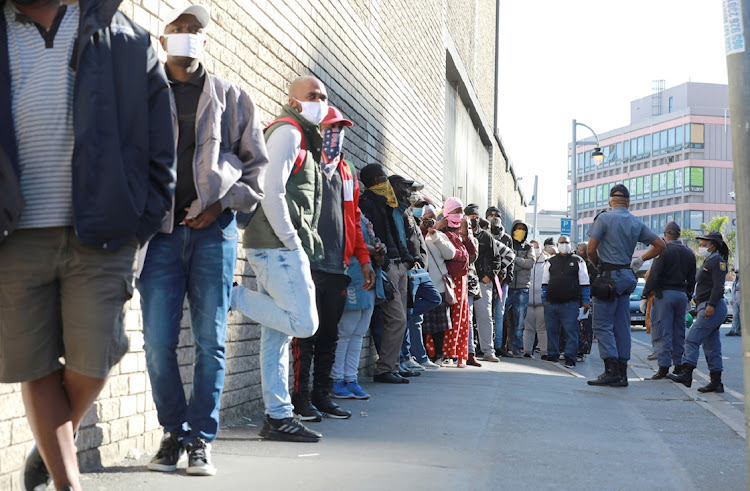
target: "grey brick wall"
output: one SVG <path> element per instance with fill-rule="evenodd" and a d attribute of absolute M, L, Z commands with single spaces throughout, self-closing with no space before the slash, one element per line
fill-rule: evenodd
<path fill-rule="evenodd" d="M 357 124 L 348 134 L 344 149 L 358 168 L 370 162 L 381 162 L 392 172 L 406 174 L 426 184 L 425 192 L 432 197 L 441 198 L 444 136 L 445 64 L 444 32 L 452 37 L 470 74 L 470 81 L 491 124 L 494 106 L 495 1 L 491 0 L 324 0 L 312 3 L 306 0 L 229 0 L 218 2 L 199 1 L 211 8 L 212 21 L 204 64 L 209 71 L 248 88 L 265 120 L 271 120 L 285 100 L 287 86 L 297 76 L 314 73 L 327 85 L 330 101 Z M 137 294 L 128 306 L 126 327 L 131 343 L 130 351 L 113 371 L 109 383 L 85 420 L 78 439 L 81 467 L 90 469 L 114 463 L 134 453 L 155 450 L 161 435 L 145 368 L 140 307 Z M 222 414 L 223 422 L 236 421 L 240 415 L 257 414 L 262 410 L 258 357 L 260 329 L 235 312 L 230 314 L 227 335 L 227 371 Z M 0 489 L 19 489 L 18 472 L 34 441 L 24 416 L 19 385 L 0 385 Z M 493 202 L 501 202 L 516 216 L 524 216 L 521 203 L 496 142 L 492 143 L 493 167 L 488 178 Z M 157 37 L 162 27 L 161 20 L 171 8 L 188 3 L 180 0 L 125 0 L 120 9 Z M 193 349 L 188 314 L 185 310 L 180 338 L 179 357 L 186 393 L 191 390 Z M 237 280 L 251 287 L 255 281 L 240 249 L 236 270 Z M 362 375 L 369 374 L 376 355 L 368 337 L 365 341 L 361 363 Z"/>

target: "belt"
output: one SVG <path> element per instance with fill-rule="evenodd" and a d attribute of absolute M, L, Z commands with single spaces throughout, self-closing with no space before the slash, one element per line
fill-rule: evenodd
<path fill-rule="evenodd" d="M 600 268 L 602 272 L 610 271 L 626 269 L 628 269 L 631 267 L 630 264 L 620 264 L 602 263 Z"/>

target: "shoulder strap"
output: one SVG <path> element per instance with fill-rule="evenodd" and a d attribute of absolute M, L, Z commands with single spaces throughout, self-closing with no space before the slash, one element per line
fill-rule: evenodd
<path fill-rule="evenodd" d="M 280 123 L 285 123 L 293 125 L 301 134 L 300 151 L 295 161 L 291 175 L 294 175 L 300 171 L 305 161 L 307 152 L 306 147 L 306 140 L 304 131 L 298 121 L 291 117 L 284 117 L 276 120 L 267 125 L 264 132 L 270 128 L 270 127 Z"/>

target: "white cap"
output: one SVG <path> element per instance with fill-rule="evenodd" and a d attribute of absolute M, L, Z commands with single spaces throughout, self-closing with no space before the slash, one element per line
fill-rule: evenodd
<path fill-rule="evenodd" d="M 177 8 L 169 12 L 164 20 L 165 26 L 172 23 L 183 14 L 189 14 L 195 16 L 203 28 L 206 28 L 210 22 L 210 15 L 208 9 L 200 5 L 191 5 L 183 8 Z"/>

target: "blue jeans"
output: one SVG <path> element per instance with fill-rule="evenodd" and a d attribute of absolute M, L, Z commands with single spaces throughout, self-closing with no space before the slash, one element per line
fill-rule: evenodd
<path fill-rule="evenodd" d="M 561 303 L 549 303 L 544 306 L 544 311 L 545 325 L 547 333 L 547 355 L 555 362 L 560 352 L 559 342 L 561 330 L 565 332 L 567 340 L 564 349 L 564 354 L 567 359 L 575 360 L 578 352 L 578 341 L 579 327 L 578 320 L 579 302 L 576 301 Z"/>
<path fill-rule="evenodd" d="M 361 310 L 345 310 L 338 325 L 338 337 L 335 358 L 330 375 L 332 380 L 356 381 L 358 373 L 363 337 L 368 329 L 373 311 L 373 307 Z M 374 288 L 364 293 L 371 297 L 373 305 L 375 300 L 375 293 Z"/>
<path fill-rule="evenodd" d="M 309 260 L 302 249 L 291 250 L 280 248 L 276 249 L 246 249 L 247 261 L 255 272 L 258 292 L 239 286 L 234 289 L 231 300 L 232 309 L 240 312 L 262 325 L 260 359 L 262 394 L 267 415 L 276 420 L 293 416 L 293 407 L 288 387 L 289 373 L 289 347 L 292 337 L 306 338 L 314 335 L 318 326 L 318 315 L 315 300 L 315 289 L 311 276 Z"/>
<path fill-rule="evenodd" d="M 529 289 L 525 288 L 521 289 L 517 288 L 512 288 L 508 290 L 508 302 L 512 308 L 513 320 L 513 332 L 509 334 L 509 344 L 508 349 L 519 355 L 523 348 L 523 333 L 525 318 L 529 300 Z"/>
<path fill-rule="evenodd" d="M 495 329 L 493 342 L 495 350 L 502 347 L 504 343 L 503 336 L 503 328 L 504 318 L 508 293 L 508 284 L 502 284 L 502 301 L 495 298 L 494 309 L 494 325 Z"/>
<path fill-rule="evenodd" d="M 735 301 L 732 305 L 733 311 L 733 315 L 731 331 L 736 334 L 741 334 L 740 308 L 740 303 Z"/>
<path fill-rule="evenodd" d="M 201 230 L 178 224 L 170 234 L 158 233 L 149 243 L 143 269 L 137 284 L 141 297 L 146 360 L 159 422 L 164 427 L 164 431 L 178 435 L 187 444 L 199 436 L 209 442 L 214 440 L 218 431 L 219 421 L 220 397 L 224 386 L 226 321 L 233 278 L 238 237 L 234 214 L 224 211 L 211 226 Z M 184 299 L 187 292 L 195 355 L 191 400 L 186 401 L 177 353 Z"/>
<path fill-rule="evenodd" d="M 631 269 L 623 269 L 608 272 L 614 280 L 616 288 L 617 297 L 612 301 L 593 299 L 593 329 L 597 342 L 601 359 L 616 358 L 625 361 L 630 360 L 631 344 L 630 315 L 629 307 L 630 303 L 630 295 L 635 289 L 637 281 L 635 276 Z"/>
<path fill-rule="evenodd" d="M 672 290 L 662 290 L 662 298 L 654 298 L 651 313 L 651 329 L 652 345 L 660 367 L 668 367 L 681 364 L 682 357 L 684 352 L 685 330 L 685 317 L 688 299 L 684 291 Z"/>
<path fill-rule="evenodd" d="M 407 328 L 405 332 L 401 350 L 400 361 L 405 362 L 413 355 L 417 363 L 423 363 L 429 360 L 424 345 L 422 334 L 422 330 L 423 314 L 437 307 L 442 301 L 442 297 L 438 292 L 429 276 L 425 273 L 424 275 L 418 275 L 412 283 L 413 287 L 412 295 L 414 299 L 414 309 L 407 309 Z"/>
<path fill-rule="evenodd" d="M 727 305 L 722 298 L 715 308 L 714 314 L 709 318 L 705 318 L 705 309 L 708 302 L 703 302 L 697 306 L 698 313 L 694 323 L 690 328 L 685 340 L 685 350 L 682 362 L 683 364 L 687 363 L 695 367 L 698 361 L 700 346 L 702 345 L 708 367 L 711 372 L 719 372 L 723 371 L 723 367 L 719 329 L 727 314 Z"/>

